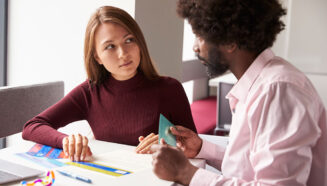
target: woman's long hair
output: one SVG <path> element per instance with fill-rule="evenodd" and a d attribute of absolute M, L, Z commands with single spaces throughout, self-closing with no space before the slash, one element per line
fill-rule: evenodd
<path fill-rule="evenodd" d="M 115 7 L 109 6 L 103 6 L 98 9 L 91 17 L 89 21 L 86 29 L 84 47 L 84 61 L 87 74 L 89 80 L 91 84 L 95 84 L 99 85 L 111 74 L 105 68 L 96 61 L 95 55 L 96 51 L 95 46 L 95 33 L 97 29 L 101 24 L 108 23 L 115 23 L 121 26 L 125 29 L 131 34 L 135 37 L 136 42 L 140 49 L 140 64 L 137 71 L 141 71 L 147 79 L 151 80 L 158 79 L 159 75 L 150 57 L 148 49 L 142 32 L 140 28 L 136 22 L 128 13 L 121 9 Z"/>

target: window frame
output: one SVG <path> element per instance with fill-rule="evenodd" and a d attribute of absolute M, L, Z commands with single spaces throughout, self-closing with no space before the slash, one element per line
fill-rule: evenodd
<path fill-rule="evenodd" d="M 7 84 L 7 36 L 8 16 L 8 0 L 0 0 L 0 86 L 6 86 Z M 0 149 L 5 148 L 6 146 L 6 138 L 0 138 Z"/>

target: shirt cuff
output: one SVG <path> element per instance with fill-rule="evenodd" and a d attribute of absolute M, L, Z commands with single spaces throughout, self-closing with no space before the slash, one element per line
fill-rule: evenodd
<path fill-rule="evenodd" d="M 190 186 L 206 185 L 210 185 L 214 179 L 215 180 L 217 177 L 221 176 L 219 175 L 214 173 L 210 171 L 209 171 L 199 168 L 195 173 L 193 176 L 189 185 Z"/>
<path fill-rule="evenodd" d="M 202 158 L 207 160 L 212 159 L 211 155 L 217 155 L 216 153 L 217 145 L 205 140 L 203 140 L 202 146 L 200 151 L 196 157 L 197 158 Z M 222 149 L 220 150 L 224 152 L 224 149 Z"/>

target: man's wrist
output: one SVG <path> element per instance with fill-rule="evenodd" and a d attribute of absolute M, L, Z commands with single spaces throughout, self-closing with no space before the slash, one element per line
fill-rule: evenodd
<path fill-rule="evenodd" d="M 184 185 L 189 185 L 195 173 L 199 168 L 195 166 L 190 163 L 189 162 L 189 166 L 186 166 L 179 174 L 180 176 L 178 180 L 176 180 Z"/>
<path fill-rule="evenodd" d="M 198 155 L 200 152 L 202 148 L 203 142 L 203 141 L 200 137 L 200 144 L 197 152 L 195 157 L 198 156 Z"/>

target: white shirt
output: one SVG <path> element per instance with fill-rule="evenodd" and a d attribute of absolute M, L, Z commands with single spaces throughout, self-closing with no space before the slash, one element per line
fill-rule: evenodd
<path fill-rule="evenodd" d="M 192 178 L 190 185 L 222 185 L 226 186 L 253 185 L 314 186 L 327 186 L 327 130 L 326 111 L 315 89 L 305 75 L 283 59 L 275 56 L 270 49 L 265 49 L 255 60 L 227 95 L 230 103 L 231 110 L 236 110 L 232 117 L 232 123 L 230 133 L 230 140 L 226 149 L 211 143 L 204 141 L 198 157 L 207 159 L 207 163 L 214 166 L 222 171 L 222 176 L 200 168 Z"/>

